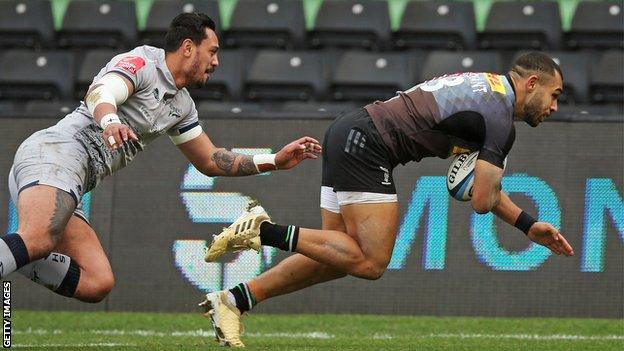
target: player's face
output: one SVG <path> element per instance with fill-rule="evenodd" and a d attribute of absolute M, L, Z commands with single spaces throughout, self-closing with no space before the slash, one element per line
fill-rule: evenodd
<path fill-rule="evenodd" d="M 554 112 L 556 112 L 558 108 L 557 101 L 563 90 L 563 85 L 561 77 L 556 71 L 554 76 L 542 76 L 541 80 L 537 80 L 532 90 L 527 88 L 527 95 L 523 112 L 523 118 L 527 123 L 533 127 L 536 127 Z"/>
<path fill-rule="evenodd" d="M 201 44 L 196 47 L 195 54 L 192 60 L 191 68 L 189 74 L 190 76 L 191 86 L 198 88 L 202 87 L 208 80 L 219 64 L 217 53 L 219 49 L 219 44 L 217 34 L 212 30 L 206 27 L 207 39 L 202 40 Z"/>

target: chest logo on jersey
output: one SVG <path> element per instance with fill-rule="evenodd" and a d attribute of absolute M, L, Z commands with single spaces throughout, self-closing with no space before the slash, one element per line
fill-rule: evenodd
<path fill-rule="evenodd" d="M 486 73 L 485 76 L 488 83 L 490 87 L 493 92 L 497 92 L 506 95 L 506 89 L 501 79 L 501 76 L 496 75 L 488 73 Z"/>
<path fill-rule="evenodd" d="M 136 56 L 128 56 L 121 59 L 114 67 L 119 68 L 132 74 L 132 75 L 136 75 L 137 71 L 141 69 L 145 64 L 145 62 L 143 58 Z"/>
<path fill-rule="evenodd" d="M 179 118 L 181 117 L 181 113 L 182 113 L 180 109 L 170 104 L 169 106 L 170 110 L 169 115 L 170 117 Z"/>
<path fill-rule="evenodd" d="M 153 95 L 156 101 L 158 102 L 160 101 L 159 90 L 158 88 L 155 88 L 153 92 Z"/>

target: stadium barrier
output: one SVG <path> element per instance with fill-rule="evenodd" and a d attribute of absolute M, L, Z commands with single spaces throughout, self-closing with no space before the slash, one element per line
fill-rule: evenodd
<path fill-rule="evenodd" d="M 361 313 L 429 315 L 622 317 L 624 310 L 624 226 L 623 177 L 624 123 L 547 122 L 535 130 L 518 122 L 516 141 L 509 157 L 502 187 L 526 211 L 559 227 L 576 251 L 572 258 L 558 257 L 544 248 L 528 242 L 521 232 L 490 215 L 476 215 L 467 203 L 461 203 L 448 196 L 445 186 L 445 176 L 450 160 L 428 159 L 397 168 L 394 174 L 401 207 L 400 229 L 388 272 L 377 282 L 346 278 L 262 303 L 256 309 L 265 313 Z M 249 198 L 258 198 L 276 222 L 316 228 L 321 224 L 318 210 L 321 161 L 308 162 L 291 171 L 241 178 L 210 178 L 199 174 L 165 136 L 148 146 L 134 163 L 103 183 L 85 198 L 90 219 L 108 255 L 116 276 L 116 287 L 104 302 L 92 306 L 61 297 L 31 283 L 18 274 L 12 274 L 13 308 L 55 310 L 166 311 L 193 311 L 203 292 L 230 286 L 253 277 L 289 255 L 272 249 L 227 256 L 221 263 L 205 264 L 202 259 L 204 242 L 237 216 Z M 251 153 L 273 151 L 303 134 L 321 139 L 330 119 L 251 119 L 231 117 L 202 120 L 205 130 L 216 145 Z M 7 175 L 17 146 L 31 133 L 54 123 L 49 119 L 0 119 L 1 152 L 0 171 Z M 6 181 L 0 182 L 0 218 L 9 231 L 17 226 L 16 208 L 10 202 Z"/>

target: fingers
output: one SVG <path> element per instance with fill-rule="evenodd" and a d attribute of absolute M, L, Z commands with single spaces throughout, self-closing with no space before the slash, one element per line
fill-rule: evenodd
<path fill-rule="evenodd" d="M 136 136 L 133 131 L 126 126 L 111 126 L 104 131 L 103 135 L 106 145 L 109 149 L 114 150 L 122 147 L 123 143 L 128 141 L 129 138 L 135 140 L 139 140 Z"/>
<path fill-rule="evenodd" d="M 128 130 L 124 128 L 123 127 L 120 131 L 121 138 L 125 143 L 128 139 Z"/>
<path fill-rule="evenodd" d="M 574 255 L 574 252 L 572 247 L 571 246 L 564 237 L 563 235 L 559 234 L 559 239 L 558 243 L 563 254 L 567 255 L 565 256 L 570 256 Z"/>

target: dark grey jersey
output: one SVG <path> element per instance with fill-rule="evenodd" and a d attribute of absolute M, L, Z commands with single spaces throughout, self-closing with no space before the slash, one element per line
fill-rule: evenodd
<path fill-rule="evenodd" d="M 479 157 L 503 169 L 503 161 L 512 147 L 515 137 L 513 114 L 515 99 L 515 93 L 508 77 L 489 73 L 460 73 L 432 79 L 403 92 L 399 92 L 397 96 L 384 102 L 378 101 L 365 107 L 371 116 L 375 125 L 389 149 L 394 162 L 406 163 L 410 161 L 418 161 L 424 157 L 436 156 L 442 158 L 448 157 L 452 154 L 479 150 Z"/>

